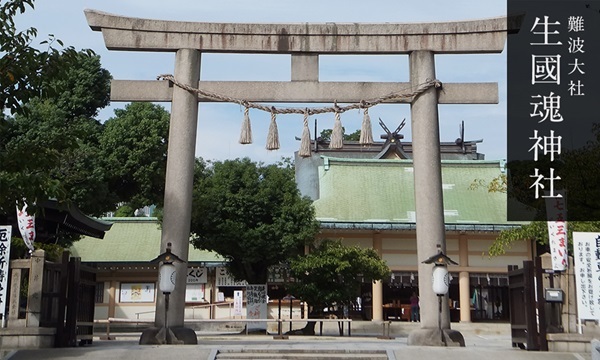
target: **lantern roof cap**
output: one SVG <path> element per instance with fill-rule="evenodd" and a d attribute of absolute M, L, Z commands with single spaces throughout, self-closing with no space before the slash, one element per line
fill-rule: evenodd
<path fill-rule="evenodd" d="M 187 262 L 183 260 L 176 255 L 171 252 L 171 243 L 169 242 L 166 249 L 164 253 L 160 254 L 159 256 L 149 262 L 154 263 L 160 263 L 158 262 L 168 263 L 179 262 L 183 263 Z"/>
<path fill-rule="evenodd" d="M 421 262 L 427 264 L 432 264 L 432 263 L 437 266 L 444 265 L 459 265 L 459 264 L 451 259 L 441 251 L 441 248 L 438 244 L 438 254 L 434 255 L 423 261 Z"/>

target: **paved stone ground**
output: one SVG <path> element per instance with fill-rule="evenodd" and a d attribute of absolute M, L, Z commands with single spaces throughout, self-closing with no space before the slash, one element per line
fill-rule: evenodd
<path fill-rule="evenodd" d="M 466 348 L 420 347 L 407 345 L 407 337 L 411 330 L 418 328 L 420 324 L 400 323 L 392 323 L 390 334 L 394 339 L 385 340 L 376 338 L 381 334 L 382 325 L 369 322 L 355 322 L 352 329 L 352 337 L 340 337 L 335 326 L 325 326 L 323 336 L 292 336 L 287 340 L 276 340 L 267 335 L 241 335 L 234 333 L 197 332 L 199 344 L 182 346 L 166 345 L 158 346 L 138 345 L 140 333 L 123 333 L 113 334 L 118 340 L 101 340 L 95 338 L 92 345 L 74 348 L 23 350 L 8 352 L 3 348 L 2 359 L 11 360 L 49 359 L 54 360 L 67 360 L 82 359 L 91 360 L 116 359 L 139 360 L 164 359 L 174 360 L 191 359 L 211 359 L 217 349 L 249 349 L 283 349 L 299 351 L 306 350 L 339 350 L 343 351 L 362 350 L 386 350 L 390 360 L 416 359 L 421 360 L 429 359 L 450 360 L 520 360 L 533 359 L 556 360 L 568 359 L 579 360 L 591 360 L 591 354 L 573 353 L 531 352 L 512 347 L 509 324 L 453 324 L 453 329 L 460 330 L 465 339 Z"/>
<path fill-rule="evenodd" d="M 465 348 L 447 348 L 406 346 L 406 338 L 390 340 L 379 340 L 375 338 L 356 337 L 352 338 L 310 337 L 287 340 L 274 340 L 264 336 L 232 337 L 199 337 L 200 344 L 191 346 L 176 346 L 172 345 L 154 346 L 139 346 L 137 340 L 95 341 L 92 346 L 73 348 L 30 350 L 21 350 L 15 353 L 10 353 L 5 359 L 12 360 L 52 359 L 57 360 L 85 359 L 89 360 L 111 359 L 145 360 L 156 359 L 209 359 L 214 349 L 278 349 L 367 350 L 385 350 L 397 360 L 403 359 L 486 360 L 518 360 L 533 359 L 556 360 L 562 359 L 585 360 L 592 359 L 590 354 L 528 352 L 510 347 L 507 339 L 488 339 L 470 340 Z"/>

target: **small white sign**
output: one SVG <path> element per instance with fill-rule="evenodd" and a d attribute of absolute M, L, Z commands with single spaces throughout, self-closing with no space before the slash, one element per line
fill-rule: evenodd
<path fill-rule="evenodd" d="M 574 261 L 575 269 L 578 318 L 588 320 L 600 320 L 600 305 L 598 299 L 600 299 L 600 233 L 595 233 L 573 232 Z"/>
<path fill-rule="evenodd" d="M 185 299 L 186 302 L 202 302 L 206 301 L 205 296 L 205 284 L 187 284 L 186 288 Z"/>
<path fill-rule="evenodd" d="M 6 316 L 6 308 L 8 293 L 8 282 L 9 272 L 12 226 L 0 226 L 0 324 L 4 327 Z"/>
<path fill-rule="evenodd" d="M 241 316 L 243 315 L 242 311 L 243 305 L 243 291 L 239 290 L 235 290 L 234 293 L 234 316 Z"/>

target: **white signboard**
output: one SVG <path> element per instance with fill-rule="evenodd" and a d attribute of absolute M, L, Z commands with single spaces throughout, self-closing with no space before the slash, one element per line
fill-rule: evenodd
<path fill-rule="evenodd" d="M 600 297 L 600 233 L 595 233 L 573 232 L 574 256 L 576 283 L 577 305 L 579 319 L 594 320 L 600 320 L 600 305 L 599 301 Z"/>
<path fill-rule="evenodd" d="M 243 300 L 243 291 L 239 290 L 235 290 L 237 291 L 234 291 L 234 311 L 233 315 L 236 316 L 242 316 Z"/>
<path fill-rule="evenodd" d="M 246 286 L 248 282 L 244 281 L 235 281 L 232 276 L 228 273 L 226 268 L 224 267 L 217 267 L 216 272 L 216 286 L 218 287 L 229 286 Z"/>
<path fill-rule="evenodd" d="M 207 268 L 205 267 L 188 267 L 187 270 L 187 278 L 186 283 L 189 284 L 206 284 L 207 282 Z"/>
<path fill-rule="evenodd" d="M 0 324 L 4 327 L 6 316 L 6 308 L 8 293 L 8 283 L 10 256 L 12 226 L 0 226 Z"/>
<path fill-rule="evenodd" d="M 205 296 L 205 284 L 190 284 L 188 283 L 186 287 L 185 297 L 185 301 L 188 302 L 202 302 L 206 301 Z"/>
<path fill-rule="evenodd" d="M 565 271 L 568 266 L 567 239 L 567 217 L 566 196 L 564 191 L 559 191 L 563 197 L 547 198 L 546 201 L 547 224 L 549 236 L 549 241 L 552 263 L 552 270 L 557 271 Z"/>
<path fill-rule="evenodd" d="M 264 285 L 246 285 L 246 292 L 247 319 L 267 319 L 267 284 Z M 248 330 L 267 330 L 267 322 L 248 322 Z"/>
<path fill-rule="evenodd" d="M 155 294 L 155 283 L 121 283 L 120 296 L 120 302 L 154 302 Z"/>

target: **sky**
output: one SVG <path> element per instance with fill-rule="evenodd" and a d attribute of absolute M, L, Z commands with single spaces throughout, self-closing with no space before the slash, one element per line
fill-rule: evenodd
<path fill-rule="evenodd" d="M 506 0 L 429 0 L 425 1 L 385 0 L 358 1 L 354 0 L 305 0 L 301 1 L 273 0 L 251 1 L 245 0 L 172 0 L 167 2 L 156 0 L 36 0 L 35 8 L 16 18 L 17 25 L 21 28 L 34 27 L 38 29 L 38 40 L 43 41 L 49 33 L 76 49 L 93 49 L 101 58 L 102 66 L 110 72 L 115 80 L 154 80 L 159 74 L 172 74 L 174 70 L 174 53 L 166 53 L 107 51 L 101 33 L 92 31 L 87 24 L 83 9 L 92 9 L 125 16 L 151 19 L 229 23 L 322 23 L 327 22 L 404 23 L 470 20 L 504 16 L 506 12 Z M 453 141 L 459 137 L 459 123 L 465 121 L 465 140 L 484 139 L 477 149 L 490 160 L 506 159 L 506 50 L 500 54 L 456 55 L 436 55 L 436 76 L 442 82 L 498 82 L 500 98 L 499 104 L 485 105 L 439 105 L 440 141 Z M 281 149 L 269 152 L 265 147 L 270 115 L 255 109 L 250 112 L 254 143 L 249 145 L 237 144 L 244 112 L 237 104 L 200 103 L 196 155 L 208 160 L 222 160 L 246 157 L 268 163 L 276 162 L 283 157 L 291 157 L 301 144 L 294 139 L 301 136 L 303 120 L 301 115 L 280 115 L 277 119 Z M 202 54 L 201 80 L 218 81 L 290 81 L 290 55 Z M 341 55 L 319 56 L 319 81 L 409 81 L 408 55 L 345 56 Z M 376 121 L 380 117 L 392 131 L 406 118 L 407 125 L 402 131 L 406 141 L 410 141 L 410 104 L 385 104 L 370 108 L 374 139 L 384 133 Z M 342 122 L 347 134 L 361 128 L 362 114 L 352 111 L 342 114 Z M 122 108 L 127 104 L 114 102 L 99 114 L 99 120 L 104 121 L 114 116 L 114 108 Z M 333 114 L 316 115 L 319 131 L 333 126 Z M 161 103 L 164 107 L 170 110 L 170 103 Z M 311 137 L 313 133 L 313 117 L 311 121 Z"/>

